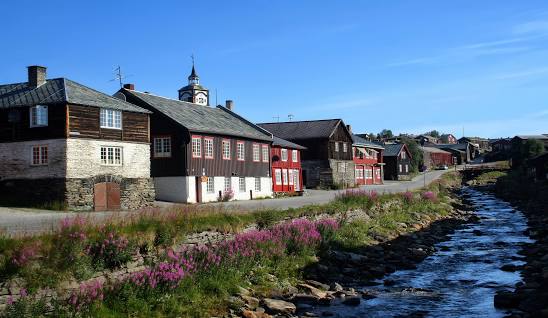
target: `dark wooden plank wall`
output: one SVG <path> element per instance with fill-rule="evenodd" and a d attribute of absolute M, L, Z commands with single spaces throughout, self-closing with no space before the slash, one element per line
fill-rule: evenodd
<path fill-rule="evenodd" d="M 63 104 L 49 104 L 48 107 L 48 127 L 38 127 L 30 128 L 30 107 L 22 107 L 0 110 L 0 142 L 8 142 L 25 141 L 51 139 L 62 138 L 66 138 L 66 106 Z M 16 123 L 12 123 L 8 122 L 8 115 L 11 110 L 19 113 L 20 121 Z"/>
<path fill-rule="evenodd" d="M 168 117 L 160 113 L 156 112 L 150 116 L 151 136 L 151 176 L 154 177 L 179 176 L 183 176 L 187 175 L 186 166 L 187 166 L 186 145 L 188 142 L 188 131 L 181 127 Z M 154 158 L 154 137 L 171 137 L 171 157 L 167 158 Z"/>
<path fill-rule="evenodd" d="M 328 153 L 329 159 L 346 160 L 353 160 L 352 149 L 352 139 L 343 126 L 343 124 L 339 124 L 335 130 L 329 141 L 328 149 Z M 347 153 L 343 152 L 343 147 L 342 143 L 346 143 L 348 148 L 347 149 Z M 335 142 L 339 142 L 339 150 L 337 153 L 335 150 Z"/>
<path fill-rule="evenodd" d="M 258 141 L 247 139 L 226 136 L 195 134 L 190 134 L 194 136 L 197 135 L 204 137 L 213 137 L 214 159 L 204 159 L 204 145 L 202 137 L 202 158 L 192 158 L 191 142 L 184 146 L 186 151 L 186 156 L 189 163 L 187 170 L 188 175 L 201 175 L 204 171 L 206 176 L 234 176 L 257 177 L 266 177 L 270 176 L 270 162 L 253 162 L 252 157 L 252 146 L 254 142 L 261 146 L 265 144 L 269 146 L 268 151 L 270 155 L 270 143 L 263 141 Z M 231 160 L 226 160 L 222 159 L 222 145 L 221 143 L 223 139 L 229 139 L 231 143 Z M 236 156 L 237 154 L 237 141 L 244 141 L 245 146 L 245 161 L 238 161 Z"/>

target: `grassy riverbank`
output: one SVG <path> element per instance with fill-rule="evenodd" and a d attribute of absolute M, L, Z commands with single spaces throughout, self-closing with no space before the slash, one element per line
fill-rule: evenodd
<path fill-rule="evenodd" d="M 93 225 L 81 219 L 65 221 L 59 233 L 19 239 L 6 238 L 0 239 L 0 279 L 5 289 L 10 287 L 13 299 L 9 298 L 5 316 L 12 317 L 39 316 L 45 314 L 52 316 L 72 316 L 76 313 L 85 316 L 118 317 L 148 317 L 191 316 L 202 317 L 224 313 L 232 306 L 236 306 L 229 296 L 238 293 L 240 287 L 253 286 L 254 292 L 266 295 L 275 291 L 281 292 L 301 279 L 302 269 L 317 261 L 317 257 L 333 246 L 351 249 L 374 244 L 380 238 L 389 238 L 413 229 L 410 225 L 427 216 L 445 215 L 451 211 L 449 187 L 461 184 L 457 174 L 449 173 L 421 191 L 395 195 L 378 195 L 373 192 L 348 191 L 329 204 L 281 211 L 263 211 L 252 213 L 225 213 L 221 210 L 186 207 L 167 212 L 147 211 L 122 221 L 118 220 L 101 225 Z M 251 224 L 257 224 L 260 229 L 237 234 L 230 239 L 200 247 L 184 247 L 188 234 L 205 231 L 216 231 L 224 233 L 238 233 Z M 137 255 L 145 262 L 141 268 L 120 278 L 108 279 L 108 274 L 134 261 Z M 67 281 L 86 281 L 73 291 L 63 294 Z M 319 221 L 286 221 L 300 217 L 313 217 L 319 215 L 332 215 Z M 349 221 L 350 210 L 368 217 Z M 107 274 L 91 280 L 99 271 Z"/>

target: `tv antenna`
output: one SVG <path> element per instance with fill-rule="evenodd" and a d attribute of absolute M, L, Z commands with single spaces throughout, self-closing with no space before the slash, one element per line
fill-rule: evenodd
<path fill-rule="evenodd" d="M 289 121 L 293 121 L 292 120 L 295 116 L 292 114 L 288 114 L 288 117 Z"/>
<path fill-rule="evenodd" d="M 131 76 L 132 75 L 123 75 L 122 70 L 121 72 L 121 68 L 119 65 L 113 70 L 114 72 L 115 78 L 110 80 L 111 81 L 118 81 L 121 88 L 123 87 L 123 80 Z"/>
<path fill-rule="evenodd" d="M 271 118 L 275 119 L 278 123 L 280 120 L 280 116 L 275 116 Z"/>

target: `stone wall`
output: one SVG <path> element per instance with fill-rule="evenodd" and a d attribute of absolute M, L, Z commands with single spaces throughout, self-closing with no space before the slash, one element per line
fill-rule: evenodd
<path fill-rule="evenodd" d="M 65 178 L 65 162 L 66 140 L 62 139 L 52 139 L 48 140 L 18 142 L 0 143 L 0 180 L 16 179 Z M 31 166 L 32 154 L 32 146 L 48 146 L 48 165 Z"/>
<path fill-rule="evenodd" d="M 354 161 L 329 159 L 328 161 L 322 160 L 307 160 L 302 162 L 303 174 L 306 170 L 306 182 L 305 186 L 309 188 L 320 187 L 329 187 L 335 184 L 338 184 L 348 186 L 353 186 L 355 183 L 355 166 Z"/>
<path fill-rule="evenodd" d="M 347 186 L 355 186 L 355 165 L 353 161 L 344 160 L 340 160 L 330 159 L 329 161 L 329 165 L 331 169 L 332 173 L 332 183 Z"/>
<path fill-rule="evenodd" d="M 127 178 L 150 178 L 150 145 L 145 143 L 135 143 L 104 140 L 69 138 L 67 141 L 66 159 L 67 157 L 66 172 L 66 178 L 88 178 L 104 174 L 115 175 Z M 102 146 L 122 147 L 122 165 L 101 165 L 100 151 Z"/>

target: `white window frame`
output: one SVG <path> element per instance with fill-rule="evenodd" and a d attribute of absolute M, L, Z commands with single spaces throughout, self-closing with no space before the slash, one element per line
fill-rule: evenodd
<path fill-rule="evenodd" d="M 202 137 L 200 136 L 192 136 L 191 139 L 191 144 L 192 158 L 201 158 L 202 156 Z"/>
<path fill-rule="evenodd" d="M 255 177 L 254 180 L 255 184 L 254 188 L 256 192 L 261 192 L 261 178 L 259 177 Z"/>
<path fill-rule="evenodd" d="M 284 185 L 288 185 L 288 169 L 282 169 L 282 184 Z"/>
<path fill-rule="evenodd" d="M 269 149 L 268 145 L 262 145 L 262 161 L 266 163 L 269 162 L 270 155 L 269 153 Z"/>
<path fill-rule="evenodd" d="M 298 150 L 292 150 L 292 162 L 296 163 L 297 161 L 298 163 Z"/>
<path fill-rule="evenodd" d="M 224 192 L 227 192 L 232 190 L 232 188 L 231 177 L 225 177 L 224 180 Z"/>
<path fill-rule="evenodd" d="M 231 142 L 229 139 L 225 139 L 223 140 L 222 141 L 222 159 L 225 160 L 231 160 Z"/>
<path fill-rule="evenodd" d="M 339 152 L 339 142 L 336 141 L 334 145 L 334 150 L 335 152 Z"/>
<path fill-rule="evenodd" d="M 406 159 L 406 155 L 405 151 L 402 151 L 401 156 L 400 155 L 401 159 Z"/>
<path fill-rule="evenodd" d="M 409 165 L 405 164 L 405 173 L 408 173 L 408 166 Z"/>
<path fill-rule="evenodd" d="M 283 148 L 281 150 L 281 159 L 283 162 L 287 162 L 288 160 L 288 153 L 287 149 Z"/>
<path fill-rule="evenodd" d="M 403 169 L 402 164 L 399 164 L 399 172 L 402 173 L 403 171 Z"/>
<path fill-rule="evenodd" d="M 243 141 L 237 141 L 237 160 L 240 161 L 245 161 L 245 142 Z"/>
<path fill-rule="evenodd" d="M 49 163 L 49 150 L 47 145 L 37 145 L 31 147 L 30 158 L 30 165 L 33 166 L 41 166 L 48 165 Z M 34 155 L 35 150 L 37 150 L 37 162 L 34 161 L 35 158 Z"/>
<path fill-rule="evenodd" d="M 215 193 L 214 182 L 214 177 L 208 177 L 206 184 L 206 192 L 210 194 L 214 194 Z"/>
<path fill-rule="evenodd" d="M 362 168 L 356 168 L 356 179 L 363 179 L 364 177 L 364 169 Z"/>
<path fill-rule="evenodd" d="M 213 159 L 214 157 L 214 139 L 211 137 L 204 137 L 204 158 L 209 159 Z"/>
<path fill-rule="evenodd" d="M 282 185 L 282 170 L 280 169 L 275 169 L 275 179 L 276 185 Z"/>
<path fill-rule="evenodd" d="M 30 107 L 29 111 L 30 121 L 30 126 L 31 128 L 38 127 L 44 127 L 48 126 L 48 106 L 44 105 L 37 105 L 33 107 Z"/>
<path fill-rule="evenodd" d="M 261 160 L 260 156 L 261 156 L 260 144 L 253 144 L 253 162 L 260 162 Z"/>
<path fill-rule="evenodd" d="M 122 166 L 123 164 L 123 147 L 115 146 L 101 146 L 100 149 L 100 155 L 101 165 L 106 166 Z"/>
<path fill-rule="evenodd" d="M 171 137 L 154 137 L 153 141 L 154 157 L 157 158 L 167 158 L 171 157 Z"/>
<path fill-rule="evenodd" d="M 288 179 L 289 185 L 293 185 L 294 184 L 293 179 L 293 169 L 289 169 L 288 172 Z"/>
<path fill-rule="evenodd" d="M 348 152 L 348 143 L 344 142 L 342 143 L 343 147 L 343 152 L 346 153 Z"/>
<path fill-rule="evenodd" d="M 118 110 L 104 108 L 100 108 L 100 126 L 101 128 L 110 129 L 118 129 L 118 130 L 122 129 L 122 112 Z"/>
<path fill-rule="evenodd" d="M 245 177 L 239 177 L 238 181 L 239 185 L 239 192 L 241 193 L 245 193 L 246 191 L 246 181 Z"/>

